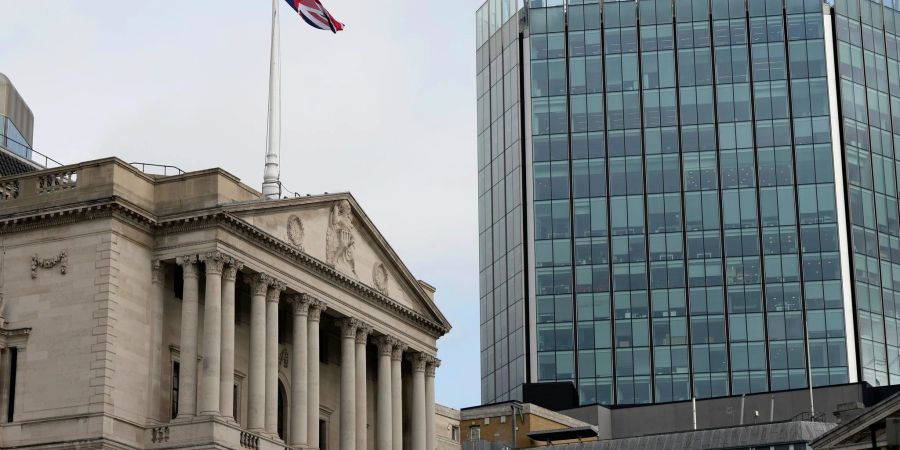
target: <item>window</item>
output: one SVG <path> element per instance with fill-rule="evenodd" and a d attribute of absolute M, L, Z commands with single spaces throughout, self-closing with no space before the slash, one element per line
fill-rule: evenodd
<path fill-rule="evenodd" d="M 11 423 L 14 421 L 14 410 L 15 400 L 18 357 L 18 348 L 12 347 L 8 350 L 10 353 L 10 372 L 8 400 L 7 421 Z"/>
<path fill-rule="evenodd" d="M 320 419 L 319 424 L 319 428 L 320 444 L 319 446 L 320 450 L 328 450 L 327 429 L 327 421 Z"/>
<path fill-rule="evenodd" d="M 239 403 L 240 399 L 240 386 L 239 382 L 235 382 L 233 389 L 233 407 L 232 416 L 236 422 L 240 423 L 240 419 L 239 415 L 240 407 Z"/>
<path fill-rule="evenodd" d="M 451 428 L 451 439 L 456 442 L 459 442 L 460 438 L 460 427 L 458 426 L 452 425 Z"/>
<path fill-rule="evenodd" d="M 178 413 L 179 385 L 180 379 L 179 375 L 180 371 L 180 365 L 178 361 L 173 361 L 172 378 L 171 403 L 171 415 L 172 419 L 176 418 Z"/>
<path fill-rule="evenodd" d="M 469 440 L 470 440 L 474 441 L 481 440 L 481 431 L 479 426 L 470 426 L 469 433 Z"/>

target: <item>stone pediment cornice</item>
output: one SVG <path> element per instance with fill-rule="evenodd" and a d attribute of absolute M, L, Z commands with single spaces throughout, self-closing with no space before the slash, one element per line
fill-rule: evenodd
<path fill-rule="evenodd" d="M 338 201 L 346 201 L 350 203 L 352 212 L 355 218 L 353 222 L 366 231 L 367 235 L 372 238 L 372 244 L 390 261 L 390 265 L 398 271 L 401 276 L 396 280 L 406 286 L 440 323 L 449 330 L 451 326 L 434 302 L 430 295 L 425 292 L 421 284 L 412 274 L 351 193 L 347 192 L 339 192 L 284 199 L 276 202 L 255 200 L 229 203 L 221 206 L 221 210 L 238 217 L 242 214 L 260 215 L 281 212 L 293 211 L 299 208 L 326 204 L 330 205 Z"/>
<path fill-rule="evenodd" d="M 234 232 L 250 239 L 274 252 L 285 256 L 323 276 L 329 278 L 350 289 L 362 297 L 371 300 L 387 309 L 420 325 L 436 336 L 441 336 L 449 332 L 449 327 L 444 324 L 434 321 L 411 309 L 393 300 L 359 281 L 344 274 L 328 264 L 301 251 L 287 243 L 227 212 L 217 211 L 201 217 L 186 217 L 161 221 L 157 226 L 172 231 L 186 231 L 213 226 L 223 226 Z"/>
<path fill-rule="evenodd" d="M 115 196 L 90 201 L 8 215 L 0 215 L 0 229 L 4 232 L 25 231 L 103 218 L 115 217 L 150 233 L 162 230 L 169 232 L 181 232 L 222 226 L 274 252 L 282 255 L 326 278 L 335 281 L 359 295 L 414 323 L 422 326 L 432 334 L 438 337 L 450 332 L 449 324 L 435 321 L 395 301 L 357 280 L 347 276 L 326 263 L 303 252 L 257 227 L 235 216 L 220 206 L 188 214 L 159 218 L 151 213 L 128 202 L 120 197 Z"/>

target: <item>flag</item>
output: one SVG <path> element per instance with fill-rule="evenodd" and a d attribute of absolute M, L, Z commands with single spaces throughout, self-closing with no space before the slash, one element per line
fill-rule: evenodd
<path fill-rule="evenodd" d="M 289 5 L 310 25 L 318 29 L 326 30 L 330 30 L 334 33 L 343 30 L 344 24 L 338 21 L 327 11 L 319 0 L 286 0 Z"/>

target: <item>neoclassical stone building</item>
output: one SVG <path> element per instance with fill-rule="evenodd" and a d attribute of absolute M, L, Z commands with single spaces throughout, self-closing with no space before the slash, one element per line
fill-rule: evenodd
<path fill-rule="evenodd" d="M 105 159 L 0 179 L 0 313 L 4 319 L 0 331 L 0 448 L 221 449 L 265 449 L 415 450 L 435 448 L 434 394 L 437 342 L 451 327 L 433 302 L 434 288 L 414 278 L 349 193 L 263 201 L 260 194 L 220 168 L 165 177 L 147 174 L 118 159 Z"/>

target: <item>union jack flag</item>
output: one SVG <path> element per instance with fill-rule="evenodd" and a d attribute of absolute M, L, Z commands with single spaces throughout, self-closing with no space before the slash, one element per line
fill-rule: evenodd
<path fill-rule="evenodd" d="M 324 30 L 331 30 L 334 34 L 344 29 L 344 24 L 338 21 L 327 11 L 319 0 L 286 0 L 289 5 L 301 16 L 306 23 L 316 28 Z"/>

